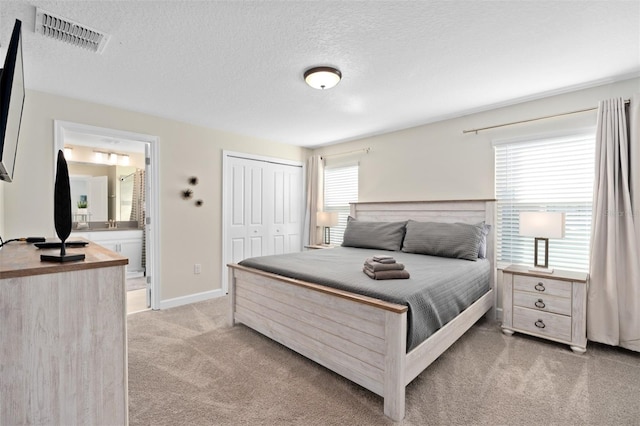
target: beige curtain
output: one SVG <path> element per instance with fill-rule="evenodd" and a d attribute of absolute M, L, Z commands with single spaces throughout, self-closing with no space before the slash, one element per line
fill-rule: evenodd
<path fill-rule="evenodd" d="M 636 236 L 636 241 L 640 247 L 640 92 L 632 96 L 629 106 L 629 117 L 630 157 L 632 164 L 630 168 L 630 177 L 631 201 L 633 208 Z M 635 167 L 633 165 L 635 161 Z"/>
<path fill-rule="evenodd" d="M 637 237 L 640 224 L 640 200 L 631 198 L 631 187 L 637 190 L 637 185 L 632 185 L 630 177 L 637 177 L 640 166 L 638 129 L 640 125 L 638 113 L 638 97 L 634 96 L 628 111 L 622 98 L 599 102 L 596 139 L 596 162 L 590 261 L 590 278 L 587 308 L 587 336 L 589 340 L 623 347 L 640 352 L 640 248 Z"/>
<path fill-rule="evenodd" d="M 312 156 L 307 160 L 306 169 L 306 202 L 305 219 L 303 240 L 310 245 L 318 244 L 322 243 L 322 230 L 317 226 L 316 213 L 323 210 L 324 170 L 323 159 L 319 156 Z"/>

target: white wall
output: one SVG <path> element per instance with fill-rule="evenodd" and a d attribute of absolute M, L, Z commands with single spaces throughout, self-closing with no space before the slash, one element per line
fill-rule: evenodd
<path fill-rule="evenodd" d="M 148 115 L 34 91 L 27 91 L 13 183 L 0 182 L 0 194 L 4 191 L 4 210 L 0 223 L 4 222 L 3 239 L 30 236 L 54 237 L 53 206 L 54 162 L 53 157 L 53 120 L 61 120 L 158 136 L 160 140 L 160 241 L 161 245 L 160 262 L 162 281 L 161 299 L 165 300 L 219 289 L 222 263 L 221 247 L 222 149 L 299 161 L 303 161 L 309 150 L 302 148 L 218 131 Z M 180 191 L 188 187 L 187 178 L 196 175 L 200 182 L 194 189 L 195 197 L 205 200 L 203 207 L 196 207 L 193 202 L 181 199 Z M 194 263 L 202 263 L 202 274 L 193 275 Z"/>
<path fill-rule="evenodd" d="M 313 153 L 327 155 L 369 147 L 371 152 L 360 156 L 359 188 L 360 201 L 463 199 L 477 199 L 494 198 L 494 153 L 492 140 L 596 126 L 596 111 L 512 126 L 470 134 L 462 134 L 463 130 L 482 127 L 594 107 L 603 99 L 619 96 L 627 98 L 635 92 L 640 92 L 640 78 L 611 84 L 555 96 L 390 133 L 315 149 Z"/>

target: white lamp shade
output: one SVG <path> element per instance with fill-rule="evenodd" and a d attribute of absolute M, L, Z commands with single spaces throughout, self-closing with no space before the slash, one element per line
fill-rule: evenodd
<path fill-rule="evenodd" d="M 338 224 L 338 212 L 317 212 L 317 226 L 326 227 L 332 227 Z"/>
<path fill-rule="evenodd" d="M 564 238 L 565 232 L 565 213 L 561 212 L 521 212 L 519 220 L 519 235 L 537 238 Z"/>

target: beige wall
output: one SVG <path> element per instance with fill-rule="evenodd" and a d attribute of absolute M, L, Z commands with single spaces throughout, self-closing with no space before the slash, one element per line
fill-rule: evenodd
<path fill-rule="evenodd" d="M 54 180 L 53 139 L 53 120 L 60 120 L 158 136 L 160 140 L 160 186 L 159 190 L 161 242 L 160 262 L 162 286 L 161 299 L 165 300 L 221 288 L 221 247 L 222 149 L 299 161 L 303 161 L 308 151 L 302 148 L 218 131 L 148 115 L 34 91 L 27 91 L 13 183 L 1 183 L 0 194 L 4 191 L 3 238 L 13 238 L 27 236 L 54 236 L 53 217 L 53 184 Z M 199 184 L 194 189 L 196 197 L 204 200 L 204 206 L 197 208 L 193 203 L 181 200 L 180 191 L 188 186 L 187 181 L 188 176 L 199 176 Z M 202 263 L 202 274 L 193 275 L 194 263 Z"/>
<path fill-rule="evenodd" d="M 332 154 L 370 147 L 369 154 L 360 155 L 359 188 L 359 201 L 462 199 L 475 199 L 494 198 L 494 155 L 492 140 L 497 139 L 524 137 L 531 135 L 595 126 L 597 117 L 595 111 L 512 126 L 470 134 L 462 134 L 463 130 L 482 127 L 588 108 L 596 107 L 600 100 L 617 96 L 628 97 L 635 92 L 640 92 L 640 78 L 551 97 L 386 134 L 315 149 L 314 154 Z"/>
<path fill-rule="evenodd" d="M 463 130 L 483 127 L 595 107 L 600 100 L 619 96 L 627 99 L 634 93 L 640 92 L 640 78 L 620 82 L 551 97 L 386 134 L 316 149 L 313 153 L 327 155 L 371 148 L 369 154 L 359 154 L 359 201 L 413 200 L 490 199 L 495 198 L 494 179 L 494 157 L 493 140 L 508 139 L 594 127 L 596 123 L 596 111 L 549 119 L 463 135 Z M 498 276 L 498 307 L 502 307 L 501 286 L 501 272 Z"/>
<path fill-rule="evenodd" d="M 220 289 L 221 247 L 222 149 L 300 161 L 310 153 L 307 149 L 232 134 L 129 111 L 28 90 L 13 184 L 0 183 L 0 207 L 4 204 L 0 227 L 3 239 L 30 236 L 53 236 L 53 119 L 62 120 L 158 136 L 160 140 L 160 204 L 162 300 Z M 640 90 L 640 79 L 633 79 L 399 131 L 317 149 L 313 153 L 330 154 L 370 147 L 371 153 L 360 155 L 360 201 L 494 198 L 494 161 L 492 140 L 595 126 L 595 111 L 471 134 L 462 135 L 462 130 L 526 119 L 596 106 L 599 100 L 616 96 L 627 97 Z M 186 188 L 188 176 L 199 176 L 200 184 L 194 188 L 196 197 L 204 200 L 204 206 L 199 208 L 180 198 L 180 190 Z M 202 274 L 193 275 L 194 263 L 202 263 Z"/>

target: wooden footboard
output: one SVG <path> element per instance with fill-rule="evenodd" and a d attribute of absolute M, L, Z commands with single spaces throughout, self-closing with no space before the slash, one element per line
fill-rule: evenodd
<path fill-rule="evenodd" d="M 231 303 L 230 323 L 240 322 L 379 395 L 384 396 L 385 414 L 398 421 L 404 417 L 404 367 L 406 356 L 406 317 L 407 307 L 326 287 L 291 279 L 236 265 L 229 265 L 229 291 Z"/>

